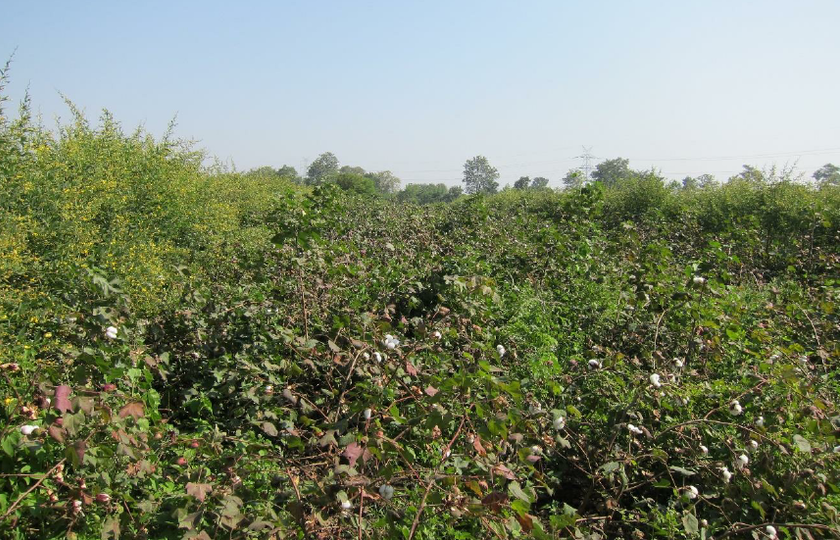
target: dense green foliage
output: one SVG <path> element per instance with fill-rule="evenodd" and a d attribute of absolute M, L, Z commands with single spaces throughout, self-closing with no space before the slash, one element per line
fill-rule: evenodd
<path fill-rule="evenodd" d="M 837 393 L 840 190 L 745 179 L 688 190 L 667 187 L 654 175 L 637 175 L 605 191 L 600 184 L 562 193 L 546 190 L 509 190 L 496 195 L 463 197 L 448 205 L 421 206 L 369 196 L 371 179 L 346 171 L 345 192 L 332 181 L 313 189 L 272 174 L 218 174 L 202 169 L 200 156 L 178 141 L 124 133 L 107 113 L 96 128 L 80 117 L 54 134 L 32 123 L 24 106 L 19 117 L 0 126 L 0 538 L 246 538 L 681 538 L 766 537 L 773 526 L 781 537 L 837 535 L 840 504 Z"/>

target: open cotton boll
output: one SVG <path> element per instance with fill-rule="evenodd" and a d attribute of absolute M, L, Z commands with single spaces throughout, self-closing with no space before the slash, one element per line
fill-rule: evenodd
<path fill-rule="evenodd" d="M 699 447 L 702 453 L 703 454 L 705 455 L 709 453 L 709 448 L 704 445 L 700 445 L 700 447 Z"/>
<path fill-rule="evenodd" d="M 701 276 L 694 276 L 692 280 L 695 285 L 700 285 L 704 284 L 706 280 Z"/>
<path fill-rule="evenodd" d="M 732 474 L 728 469 L 727 467 L 721 467 L 721 473 L 723 478 L 726 483 L 729 483 L 731 479 L 732 475 Z"/>
<path fill-rule="evenodd" d="M 369 360 L 370 358 L 370 354 L 368 352 L 364 352 L 363 354 L 363 358 L 366 360 Z"/>
<path fill-rule="evenodd" d="M 562 417 L 557 417 L 553 422 L 553 426 L 556 430 L 560 430 L 564 429 L 565 425 L 565 421 L 564 417 L 560 416 Z"/>
<path fill-rule="evenodd" d="M 662 385 L 660 381 L 660 375 L 656 373 L 654 373 L 650 375 L 649 379 L 652 385 L 657 388 L 661 387 Z"/>
<path fill-rule="evenodd" d="M 749 463 L 749 458 L 746 454 L 742 454 L 737 458 L 736 463 L 736 467 L 741 468 L 746 467 Z"/>
<path fill-rule="evenodd" d="M 691 485 L 686 488 L 685 492 L 686 496 L 690 499 L 696 499 L 699 495 L 699 491 L 695 486 Z"/>
<path fill-rule="evenodd" d="M 393 497 L 394 493 L 394 488 L 391 486 L 386 484 L 379 487 L 379 493 L 384 499 L 389 500 Z"/>
<path fill-rule="evenodd" d="M 105 331 L 105 335 L 110 339 L 114 339 L 116 338 L 118 334 L 118 330 L 116 327 L 112 326 L 108 326 Z"/>
<path fill-rule="evenodd" d="M 363 412 L 363 415 L 365 420 L 369 420 L 370 419 L 372 415 L 372 411 L 370 408 L 366 408 Z"/>
<path fill-rule="evenodd" d="M 771 538 L 776 538 L 777 536 L 777 531 L 774 526 L 770 525 L 767 525 L 765 529 L 766 534 Z"/>
<path fill-rule="evenodd" d="M 375 358 L 376 362 L 381 363 L 382 361 L 382 357 L 381 353 L 377 352 L 374 352 L 374 360 Z"/>
<path fill-rule="evenodd" d="M 679 358 L 675 358 L 674 363 L 675 361 L 675 365 L 677 368 L 681 368 L 684 366 L 684 362 L 683 359 Z"/>
<path fill-rule="evenodd" d="M 345 510 L 348 510 L 352 508 L 352 503 L 348 500 L 341 502 L 341 508 Z"/>
<path fill-rule="evenodd" d="M 506 349 L 501 345 L 497 345 L 496 349 L 500 357 L 502 357 L 505 355 L 506 351 Z"/>
<path fill-rule="evenodd" d="M 588 367 L 591 369 L 597 369 L 601 367 L 602 365 L 600 361 L 596 359 L 592 359 L 588 361 Z"/>
<path fill-rule="evenodd" d="M 443 337 L 442 336 L 441 332 L 437 331 L 435 331 L 432 335 L 434 339 L 439 340 Z"/>
<path fill-rule="evenodd" d="M 20 427 L 20 432 L 24 435 L 28 436 L 32 434 L 34 432 L 39 429 L 38 426 L 32 425 L 24 425 Z"/>
<path fill-rule="evenodd" d="M 634 434 L 639 435 L 643 433 L 643 430 L 636 426 L 632 424 L 627 424 L 627 430 Z"/>
<path fill-rule="evenodd" d="M 743 411 L 743 409 L 738 400 L 733 400 L 730 404 L 729 410 L 731 414 L 736 416 L 741 414 Z"/>
<path fill-rule="evenodd" d="M 750 447 L 754 450 L 758 448 L 759 444 L 756 440 L 751 440 L 749 443 Z"/>
<path fill-rule="evenodd" d="M 760 416 L 756 419 L 755 424 L 758 427 L 764 427 L 765 423 L 765 420 L 763 416 Z"/>

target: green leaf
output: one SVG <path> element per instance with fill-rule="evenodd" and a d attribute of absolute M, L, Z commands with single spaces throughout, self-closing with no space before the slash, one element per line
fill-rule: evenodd
<path fill-rule="evenodd" d="M 681 474 L 685 476 L 692 476 L 696 474 L 696 471 L 695 471 L 678 466 L 670 466 L 669 469 L 673 471 Z"/>
<path fill-rule="evenodd" d="M 2 448 L 5 453 L 10 457 L 14 457 L 15 450 L 19 443 L 21 438 L 21 435 L 19 431 L 12 431 L 9 435 L 4 438 L 2 442 Z"/>
<path fill-rule="evenodd" d="M 696 517 L 693 514 L 687 513 L 682 517 L 682 522 L 688 534 L 694 535 L 695 534 L 699 534 L 699 523 Z"/>
<path fill-rule="evenodd" d="M 801 436 L 797 434 L 798 435 L 794 435 L 793 440 L 796 446 L 801 452 L 806 453 L 811 453 L 812 448 L 808 440 Z"/>
<path fill-rule="evenodd" d="M 518 481 L 514 481 L 509 484 L 508 489 L 509 493 L 514 497 L 530 504 L 532 500 L 530 496 L 522 490 L 521 486 Z"/>

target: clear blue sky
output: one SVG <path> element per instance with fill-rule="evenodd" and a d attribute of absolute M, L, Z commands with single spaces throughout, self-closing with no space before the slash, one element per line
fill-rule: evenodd
<path fill-rule="evenodd" d="M 59 90 L 94 118 L 106 107 L 130 130 L 141 124 L 158 136 L 177 113 L 177 136 L 199 140 L 199 146 L 242 169 L 263 165 L 300 165 L 325 151 L 334 152 L 342 163 L 372 170 L 390 169 L 405 181 L 459 183 L 465 159 L 482 153 L 500 170 L 502 183 L 513 183 L 520 175 L 547 176 L 555 187 L 587 144 L 598 158 L 627 157 L 634 168 L 655 167 L 672 179 L 709 172 L 724 180 L 747 163 L 760 167 L 796 163 L 807 175 L 826 162 L 840 163 L 840 0 L 684 1 L 466 1 L 112 2 L 5 2 L 0 8 L 0 55 L 8 57 L 17 47 L 8 94 L 17 101 L 27 87 L 46 124 L 69 116 Z"/>

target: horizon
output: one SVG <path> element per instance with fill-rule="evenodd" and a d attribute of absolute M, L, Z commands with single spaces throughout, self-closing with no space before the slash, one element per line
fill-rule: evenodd
<path fill-rule="evenodd" d="M 814 0 L 793 5 L 783 2 L 696 2 L 677 5 L 648 1 L 627 5 L 617 2 L 567 6 L 544 1 L 512 6 L 499 2 L 360 4 L 287 2 L 238 5 L 196 3 L 123 5 L 93 2 L 80 7 L 55 3 L 7 7 L 0 23 L 0 55 L 9 58 L 16 49 L 6 93 L 15 104 L 29 90 L 34 110 L 48 125 L 53 117 L 70 117 L 59 91 L 94 119 L 107 108 L 128 131 L 141 124 L 158 138 L 174 116 L 178 119 L 175 137 L 198 140 L 198 147 L 241 170 L 289 165 L 305 176 L 303 165 L 330 151 L 345 165 L 392 171 L 403 183 L 461 184 L 464 161 L 482 154 L 500 171 L 500 187 L 522 176 L 546 176 L 554 188 L 568 171 L 582 165 L 583 146 L 591 147 L 596 162 L 622 157 L 636 170 L 656 169 L 669 180 L 709 173 L 722 182 L 748 165 L 761 169 L 796 166 L 805 179 L 827 162 L 840 163 L 840 104 L 833 96 L 840 74 L 829 68 L 840 49 L 840 38 L 831 25 L 840 17 L 840 3 Z"/>

